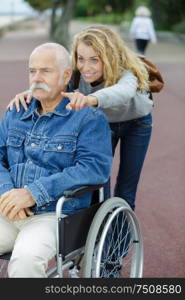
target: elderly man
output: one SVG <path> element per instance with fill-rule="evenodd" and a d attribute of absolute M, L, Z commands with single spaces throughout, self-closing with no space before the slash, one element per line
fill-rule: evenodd
<path fill-rule="evenodd" d="M 29 71 L 30 91 L 33 95 L 33 101 L 26 112 L 22 106 L 18 114 L 15 108 L 11 111 L 6 111 L 0 123 L 0 243 L 0 254 L 13 250 L 11 259 L 8 268 L 9 277 L 46 277 L 47 262 L 56 254 L 56 235 L 55 230 L 56 226 L 55 209 L 58 198 L 62 195 L 65 190 L 74 189 L 82 185 L 105 183 L 109 178 L 112 160 L 110 131 L 107 121 L 102 112 L 98 109 L 88 107 L 78 111 L 70 111 L 65 107 L 70 101 L 66 98 L 61 99 L 61 91 L 68 91 L 67 86 L 72 73 L 68 53 L 63 46 L 53 43 L 46 43 L 34 49 L 29 59 Z M 65 203 L 63 213 L 67 215 L 78 211 L 90 205 L 91 195 L 89 194 Z"/>

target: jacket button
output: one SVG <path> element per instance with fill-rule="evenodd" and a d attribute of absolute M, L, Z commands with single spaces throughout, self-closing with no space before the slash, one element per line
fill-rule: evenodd
<path fill-rule="evenodd" d="M 57 150 L 61 150 L 62 148 L 62 146 L 60 144 L 58 147 L 57 145 Z"/>

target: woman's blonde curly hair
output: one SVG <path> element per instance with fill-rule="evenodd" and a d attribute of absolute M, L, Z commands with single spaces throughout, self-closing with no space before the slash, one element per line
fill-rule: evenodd
<path fill-rule="evenodd" d="M 143 63 L 136 53 L 135 53 L 126 46 L 120 36 L 115 32 L 108 27 L 104 25 L 95 25 L 88 27 L 79 33 L 74 37 L 74 41 L 72 45 L 72 62 L 74 70 L 77 70 L 77 49 L 78 45 L 82 42 L 88 46 L 92 46 L 94 50 L 98 55 L 103 62 L 104 70 L 103 75 L 105 84 L 103 85 L 106 87 L 110 86 L 116 83 L 122 76 L 126 71 L 131 71 L 137 77 L 138 81 L 138 88 L 141 92 L 149 90 L 149 80 L 148 73 Z"/>

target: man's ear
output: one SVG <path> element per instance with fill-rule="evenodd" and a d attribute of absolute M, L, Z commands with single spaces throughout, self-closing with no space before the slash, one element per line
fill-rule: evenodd
<path fill-rule="evenodd" d="M 72 68 L 67 68 L 64 73 L 64 77 L 63 75 L 64 81 L 64 85 L 68 85 L 69 82 L 71 78 L 73 70 L 72 72 Z"/>

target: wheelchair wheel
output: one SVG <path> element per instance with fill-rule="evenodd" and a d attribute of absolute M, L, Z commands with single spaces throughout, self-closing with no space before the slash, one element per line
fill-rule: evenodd
<path fill-rule="evenodd" d="M 138 278 L 142 277 L 143 269 L 143 245 L 141 233 L 137 217 L 125 200 L 115 197 L 105 201 L 98 210 L 94 218 L 89 231 L 85 246 L 82 276 L 86 278 L 90 278 L 92 277 L 96 278 L 127 277 Z"/>

